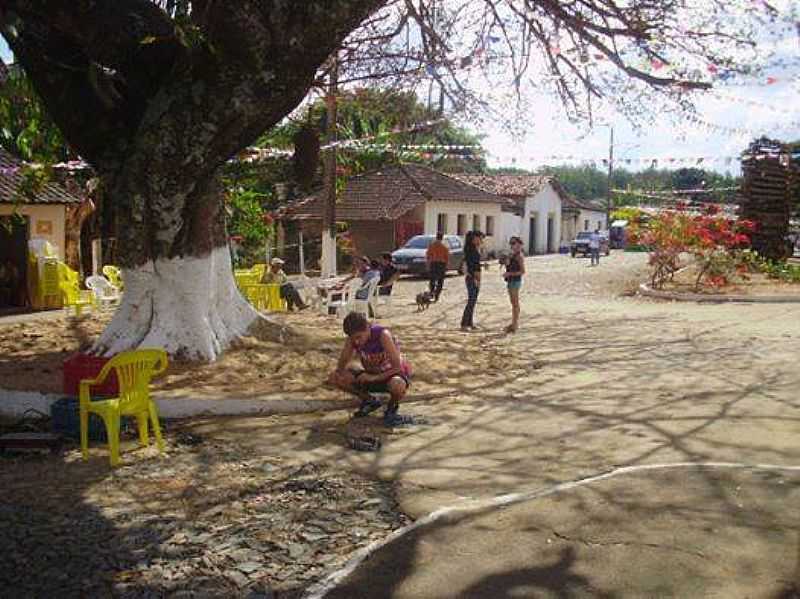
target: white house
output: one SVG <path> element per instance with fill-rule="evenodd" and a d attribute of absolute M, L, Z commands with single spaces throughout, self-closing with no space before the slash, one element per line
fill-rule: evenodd
<path fill-rule="evenodd" d="M 510 200 L 457 178 L 418 164 L 403 164 L 390 166 L 350 178 L 338 199 L 336 209 L 337 221 L 347 223 L 356 252 L 373 257 L 385 252 L 394 250 L 414 235 L 443 233 L 464 236 L 468 230 L 480 229 L 487 236 L 484 242 L 487 251 L 491 251 L 503 241 L 501 228 L 503 208 L 514 205 Z M 314 235 L 321 231 L 321 221 L 324 202 L 320 193 L 291 204 L 285 210 L 283 219 L 301 224 L 304 232 Z"/>
<path fill-rule="evenodd" d="M 495 194 L 511 199 L 514 203 L 514 210 L 507 209 L 502 213 L 502 248 L 508 247 L 508 239 L 512 236 L 519 236 L 523 241 L 527 254 L 541 254 L 558 252 L 565 240 L 562 225 L 564 205 L 570 198 L 555 177 L 524 174 L 499 174 L 497 175 L 458 175 L 463 180 L 469 182 Z M 569 207 L 567 211 L 571 216 L 572 211 Z"/>
<path fill-rule="evenodd" d="M 575 237 L 579 231 L 607 230 L 606 222 L 607 218 L 606 207 L 604 202 L 596 200 L 579 200 L 571 197 L 567 197 L 564 203 L 565 209 L 570 209 L 568 212 L 565 210 L 563 222 L 562 239 L 567 242 Z"/>

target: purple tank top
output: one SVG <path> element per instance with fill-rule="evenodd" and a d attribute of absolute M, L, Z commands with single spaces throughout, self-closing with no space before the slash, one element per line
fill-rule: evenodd
<path fill-rule="evenodd" d="M 355 346 L 355 349 L 359 356 L 363 367 L 368 372 L 377 373 L 392 369 L 392 367 L 389 357 L 383 347 L 381 340 L 381 336 L 385 328 L 379 325 L 372 324 L 370 328 L 370 335 L 367 341 L 361 346 Z M 410 376 L 411 372 L 410 366 L 405 359 L 401 355 L 401 367 L 404 375 Z M 399 345 L 395 339 L 395 343 L 399 350 Z"/>

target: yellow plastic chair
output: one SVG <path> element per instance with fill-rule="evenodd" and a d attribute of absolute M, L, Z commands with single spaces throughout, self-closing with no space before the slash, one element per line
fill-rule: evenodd
<path fill-rule="evenodd" d="M 110 449 L 110 461 L 112 466 L 119 465 L 120 425 L 121 416 L 136 416 L 140 442 L 144 446 L 149 445 L 148 418 L 153 429 L 159 451 L 163 453 L 164 445 L 160 430 L 157 406 L 150 396 L 149 385 L 152 378 L 164 372 L 168 364 L 167 353 L 160 349 L 142 349 L 118 354 L 108 361 L 95 379 L 81 381 L 79 387 L 81 444 L 83 459 L 88 459 L 88 419 L 90 413 L 96 413 L 102 418 L 105 425 Z M 91 402 L 90 387 L 103 383 L 113 368 L 115 370 L 119 386 L 119 397 Z"/>
<path fill-rule="evenodd" d="M 238 270 L 234 271 L 234 276 L 237 286 L 241 288 L 245 285 L 249 285 L 256 284 L 260 283 L 260 278 L 254 271 L 247 269 L 249 270 Z"/>
<path fill-rule="evenodd" d="M 74 308 L 76 316 L 80 316 L 83 308 L 88 307 L 90 308 L 94 306 L 94 296 L 92 292 L 80 289 L 78 274 L 63 263 L 59 262 L 57 267 L 58 273 L 58 283 L 62 298 L 62 304 L 65 309 Z"/>
<path fill-rule="evenodd" d="M 262 278 L 263 278 L 264 274 L 267 269 L 267 265 L 264 263 L 257 263 L 259 264 L 254 264 L 251 270 L 253 274 L 258 278 L 256 282 L 260 283 Z"/>
<path fill-rule="evenodd" d="M 280 285 L 276 284 L 267 284 L 263 286 L 266 287 L 267 310 L 271 311 L 282 312 L 287 311 L 287 302 L 280 295 Z"/>
<path fill-rule="evenodd" d="M 102 271 L 103 275 L 107 278 L 112 285 L 121 291 L 124 287 L 121 271 L 118 267 L 111 265 L 106 265 L 102 267 Z"/>
<path fill-rule="evenodd" d="M 251 305 L 259 311 L 265 311 L 269 309 L 269 305 L 268 286 L 266 285 L 255 283 L 249 283 L 241 286 L 242 293 Z"/>

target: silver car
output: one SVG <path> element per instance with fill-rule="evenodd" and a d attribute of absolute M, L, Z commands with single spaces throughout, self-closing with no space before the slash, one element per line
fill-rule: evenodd
<path fill-rule="evenodd" d="M 432 235 L 418 235 L 408 240 L 404 246 L 392 253 L 392 261 L 399 272 L 405 274 L 426 275 L 428 271 L 426 257 L 427 249 L 436 237 Z M 463 261 L 464 253 L 463 242 L 459 236 L 453 235 L 444 235 L 443 242 L 449 247 L 449 256 L 447 270 L 459 271 Z"/>

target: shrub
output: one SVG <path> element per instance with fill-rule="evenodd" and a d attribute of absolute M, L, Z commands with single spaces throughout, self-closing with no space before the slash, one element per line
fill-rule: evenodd
<path fill-rule="evenodd" d="M 683 265 L 682 256 L 691 254 L 698 266 L 698 274 L 694 285 L 698 288 L 702 285 L 721 286 L 727 285 L 734 276 L 746 276 L 749 254 L 744 254 L 750 243 L 749 234 L 755 226 L 749 221 L 732 219 L 722 215 L 717 207 L 711 206 L 700 214 L 690 214 L 682 205 L 676 210 L 663 212 L 650 220 L 646 229 L 642 229 L 632 241 L 650 248 L 651 283 L 654 288 L 662 287 Z"/>

